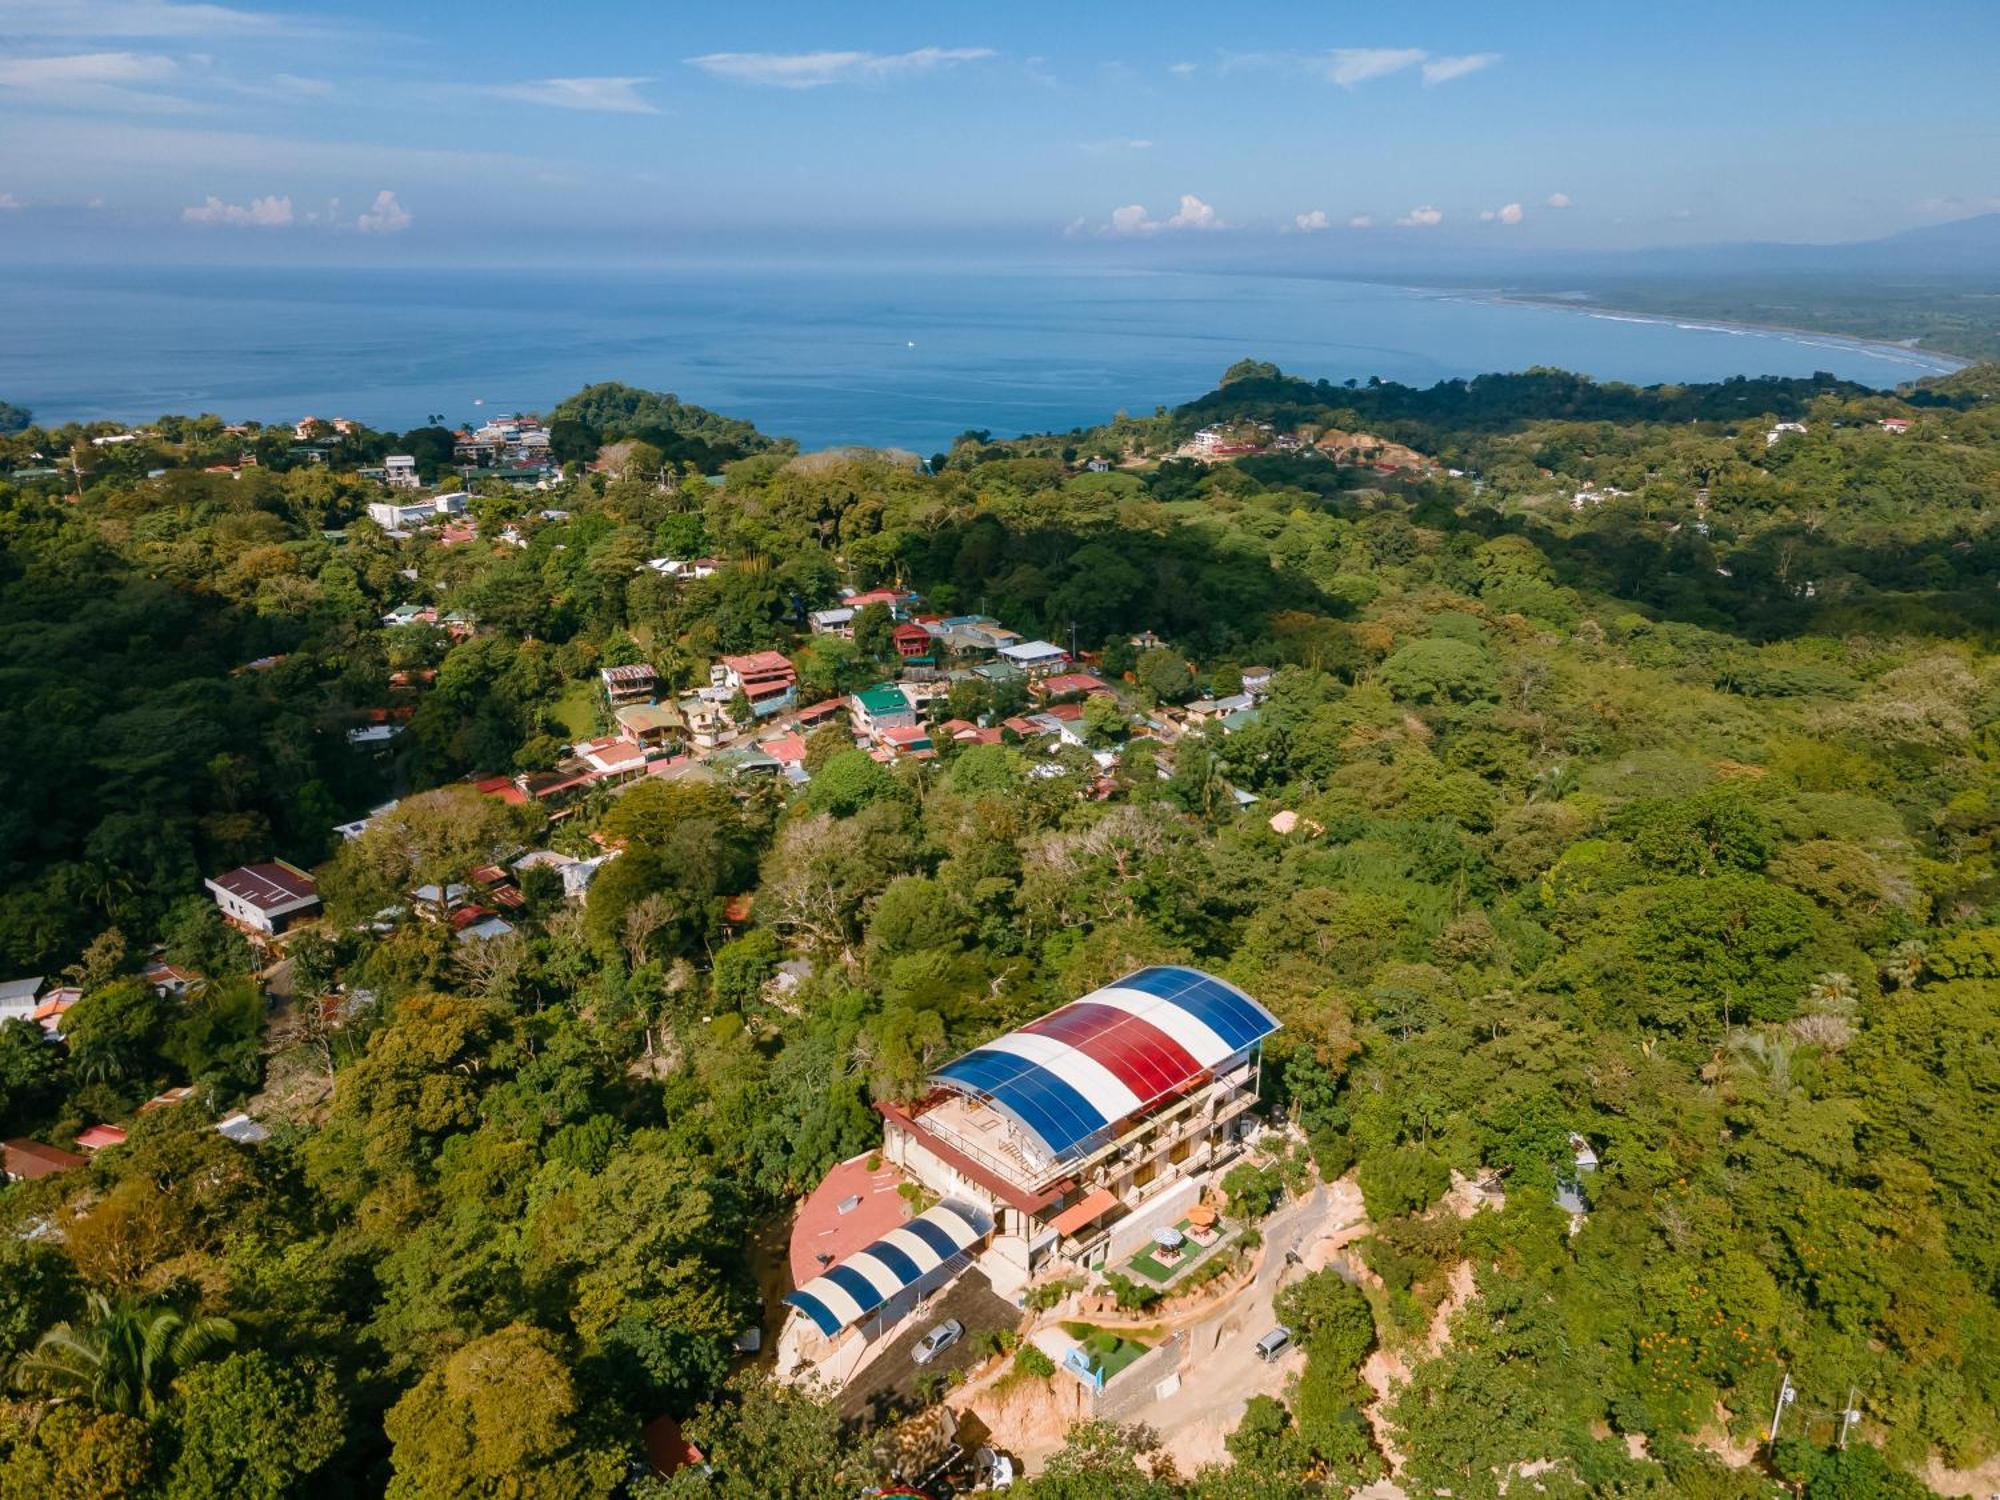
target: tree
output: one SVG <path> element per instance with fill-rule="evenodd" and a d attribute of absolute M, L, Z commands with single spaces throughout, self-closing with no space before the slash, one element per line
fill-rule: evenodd
<path fill-rule="evenodd" d="M 577 1389 L 560 1343 L 546 1331 L 516 1324 L 468 1344 L 436 1363 L 389 1411 L 383 1423 L 392 1446 L 389 1500 L 454 1500 L 474 1494 L 508 1494 L 524 1500 L 580 1500 L 614 1493 L 625 1469 L 622 1447 L 595 1421 Z"/>
<path fill-rule="evenodd" d="M 188 1318 L 172 1308 L 89 1294 L 86 1322 L 78 1326 L 64 1321 L 47 1330 L 15 1365 L 14 1380 L 21 1388 L 51 1396 L 84 1399 L 103 1411 L 151 1419 L 166 1400 L 174 1377 L 235 1339 L 236 1329 L 229 1320 L 217 1317 Z"/>
<path fill-rule="evenodd" d="M 165 1004 L 138 978 L 129 978 L 112 983 L 78 1001 L 64 1021 L 75 1072 L 86 1081 L 115 1083 L 148 1076 L 158 1070 L 160 1048 L 165 1039 L 169 1014 Z"/>
<path fill-rule="evenodd" d="M 1086 735 L 1092 744 L 1099 747 L 1108 746 L 1123 736 L 1128 726 L 1126 714 L 1115 699 L 1107 695 L 1099 694 L 1088 698 L 1083 707 L 1082 722 Z"/>
<path fill-rule="evenodd" d="M 16 1132 L 55 1101 L 64 1081 L 61 1056 L 52 1048 L 38 1023 L 16 1017 L 0 1023 L 0 1128 Z"/>
<path fill-rule="evenodd" d="M 865 752 L 849 748 L 830 758 L 812 778 L 808 790 L 808 801 L 815 811 L 829 813 L 836 817 L 848 817 L 877 800 L 894 795 L 897 789 L 893 775 Z"/>
<path fill-rule="evenodd" d="M 703 1449 L 713 1473 L 685 1468 L 656 1491 L 662 1500 L 847 1500 L 881 1477 L 877 1466 L 860 1447 L 834 1404 L 809 1393 L 752 1375 L 737 1384 L 726 1397 L 704 1407 L 688 1425 L 688 1435 Z"/>
<path fill-rule="evenodd" d="M 886 658 L 893 650 L 892 634 L 894 626 L 894 618 L 887 604 L 878 601 L 865 606 L 854 616 L 852 638 L 855 649 L 862 657 L 877 660 Z"/>
<path fill-rule="evenodd" d="M 1381 664 L 1381 679 L 1399 699 L 1420 704 L 1462 703 L 1496 696 L 1496 676 L 1491 659 L 1483 648 L 1470 642 L 1446 637 L 1419 640 L 1402 647 Z"/>
<path fill-rule="evenodd" d="M 75 1403 L 57 1405 L 39 1414 L 25 1440 L 15 1443 L 0 1465 L 0 1500 L 138 1500 L 153 1493 L 155 1456 L 147 1425 L 136 1418 Z"/>
<path fill-rule="evenodd" d="M 10 1237 L 0 1242 L 0 1360 L 11 1366 L 15 1358 L 31 1346 L 50 1318 L 73 1319 L 84 1307 L 83 1286 L 70 1259 L 59 1248 L 44 1241 Z"/>
<path fill-rule="evenodd" d="M 276 1500 L 313 1494 L 315 1476 L 339 1450 L 346 1436 L 347 1410 L 332 1372 L 311 1361 L 281 1363 L 262 1351 L 251 1349 L 190 1370 L 175 1382 L 180 1402 L 177 1424 L 179 1446 L 166 1486 L 167 1500 L 201 1500 L 224 1495 L 251 1500 Z"/>
<path fill-rule="evenodd" d="M 1364 1294 L 1331 1267 L 1305 1277 L 1280 1290 L 1273 1302 L 1276 1316 L 1305 1347 L 1315 1364 L 1322 1364 L 1341 1381 L 1351 1381 L 1376 1340 L 1373 1313 Z"/>

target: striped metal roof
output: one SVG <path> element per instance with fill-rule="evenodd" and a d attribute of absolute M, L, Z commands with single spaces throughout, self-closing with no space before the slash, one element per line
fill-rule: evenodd
<path fill-rule="evenodd" d="M 993 1223 L 978 1207 L 947 1199 L 865 1247 L 784 1297 L 786 1302 L 806 1313 L 828 1338 L 862 1319 L 983 1238 Z"/>
<path fill-rule="evenodd" d="M 1136 972 L 964 1055 L 931 1075 L 936 1084 L 985 1099 L 1025 1130 L 1055 1160 L 1086 1151 L 1115 1125 L 1220 1066 L 1279 1029 L 1280 1022 L 1236 986 L 1190 967 L 1151 967 Z"/>

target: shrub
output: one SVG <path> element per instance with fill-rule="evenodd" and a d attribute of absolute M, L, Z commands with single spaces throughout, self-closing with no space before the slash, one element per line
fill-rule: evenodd
<path fill-rule="evenodd" d="M 1054 1375 L 1057 1366 L 1041 1349 L 1032 1344 L 1022 1344 L 1016 1351 L 1014 1359 L 1014 1371 L 1025 1378 L 1046 1379 Z"/>

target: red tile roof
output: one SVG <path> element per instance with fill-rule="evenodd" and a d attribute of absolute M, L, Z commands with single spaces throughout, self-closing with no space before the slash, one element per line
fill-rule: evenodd
<path fill-rule="evenodd" d="M 122 1127 L 106 1124 L 98 1124 L 90 1127 L 76 1137 L 76 1143 L 87 1151 L 93 1151 L 124 1143 L 128 1134 Z"/>
<path fill-rule="evenodd" d="M 642 1445 L 655 1475 L 666 1479 L 686 1466 L 705 1462 L 705 1455 L 684 1436 L 679 1422 L 672 1415 L 662 1415 L 646 1423 L 642 1429 Z"/>
<path fill-rule="evenodd" d="M 806 748 L 804 739 L 796 734 L 787 734 L 763 741 L 760 748 L 783 764 L 802 764 Z"/>
<path fill-rule="evenodd" d="M 510 805 L 525 805 L 529 797 L 511 778 L 504 776 L 493 776 L 474 781 L 474 788 L 484 795 L 494 797 Z"/>
<path fill-rule="evenodd" d="M 88 1157 L 25 1138 L 6 1140 L 0 1147 L 0 1161 L 9 1179 L 34 1180 L 86 1165 Z"/>
<path fill-rule="evenodd" d="M 779 674 L 792 675 L 794 671 L 792 664 L 782 653 L 772 650 L 722 657 L 722 664 L 741 678 L 761 677 Z"/>
<path fill-rule="evenodd" d="M 794 1286 L 802 1286 L 823 1272 L 828 1264 L 840 1261 L 883 1236 L 910 1217 L 909 1205 L 897 1190 L 905 1179 L 900 1171 L 871 1152 L 836 1165 L 800 1205 L 795 1216 L 790 1241 L 790 1265 Z M 840 1208 L 855 1199 L 844 1214 Z M 871 1171 L 869 1161 L 878 1163 Z"/>

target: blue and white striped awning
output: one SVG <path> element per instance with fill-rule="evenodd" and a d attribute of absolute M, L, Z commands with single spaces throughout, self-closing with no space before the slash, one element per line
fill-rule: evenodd
<path fill-rule="evenodd" d="M 806 1313 L 829 1339 L 872 1313 L 981 1240 L 992 1228 L 990 1217 L 974 1206 L 948 1199 L 886 1235 L 786 1296 L 784 1301 Z"/>

